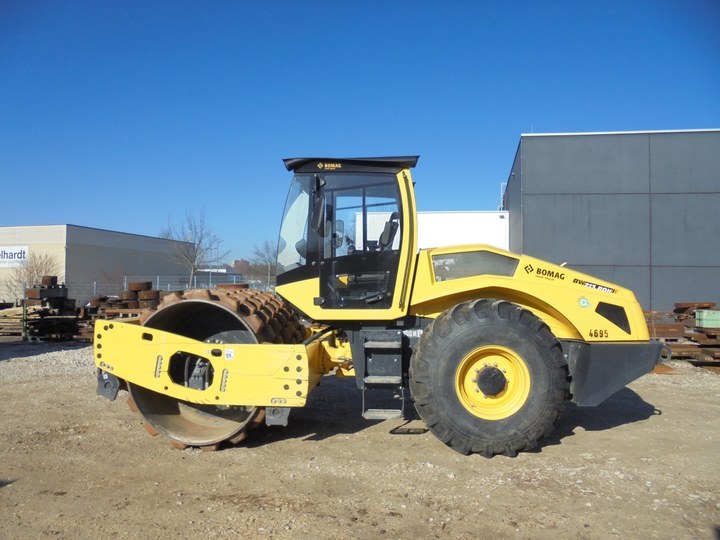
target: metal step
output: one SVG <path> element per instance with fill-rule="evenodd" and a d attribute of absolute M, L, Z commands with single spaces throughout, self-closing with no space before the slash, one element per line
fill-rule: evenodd
<path fill-rule="evenodd" d="M 364 377 L 364 381 L 366 384 L 385 385 L 400 385 L 402 382 L 402 376 L 386 376 L 372 375 Z"/>
<path fill-rule="evenodd" d="M 374 419 L 381 420 L 403 418 L 404 416 L 405 397 L 404 388 L 400 387 L 394 388 L 386 386 L 386 387 L 374 388 L 370 389 L 364 388 L 362 391 L 362 416 L 367 419 Z M 374 402 L 375 407 L 369 406 L 366 400 L 366 391 L 374 398 L 370 400 Z M 383 395 L 387 396 L 378 400 L 377 398 Z M 400 408 L 396 407 L 400 404 Z"/>
<path fill-rule="evenodd" d="M 398 419 L 403 417 L 403 409 L 369 409 L 364 411 L 362 415 L 365 419 L 381 420 L 394 419 Z"/>
<path fill-rule="evenodd" d="M 367 349 L 398 349 L 402 348 L 402 343 L 401 339 L 396 341 L 366 341 L 363 346 Z"/>

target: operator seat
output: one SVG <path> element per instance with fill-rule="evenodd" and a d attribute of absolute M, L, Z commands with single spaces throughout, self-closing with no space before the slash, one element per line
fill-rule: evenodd
<path fill-rule="evenodd" d="M 391 248 L 396 234 L 399 227 L 399 217 L 398 212 L 393 212 L 386 223 L 378 241 L 378 246 L 380 251 L 385 251 Z"/>

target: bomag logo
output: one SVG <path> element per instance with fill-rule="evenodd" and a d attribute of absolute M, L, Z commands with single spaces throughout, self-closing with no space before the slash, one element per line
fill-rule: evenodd
<path fill-rule="evenodd" d="M 325 170 L 335 170 L 343 168 L 341 163 L 323 163 L 321 162 L 317 164 L 318 169 Z"/>
<path fill-rule="evenodd" d="M 529 274 L 533 273 L 537 276 L 542 277 L 546 279 L 556 279 L 565 280 L 565 273 L 561 272 L 538 267 L 539 268 L 535 268 L 529 264 L 524 267 L 525 271 Z"/>
<path fill-rule="evenodd" d="M 541 268 L 537 268 L 536 273 L 538 275 L 549 278 L 556 279 L 565 280 L 565 274 L 561 272 Z"/>

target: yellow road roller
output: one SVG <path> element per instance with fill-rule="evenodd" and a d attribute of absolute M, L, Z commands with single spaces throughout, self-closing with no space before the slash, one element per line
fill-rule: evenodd
<path fill-rule="evenodd" d="M 113 401 L 121 390 L 129 392 L 129 404 L 143 415 L 148 431 L 168 437 L 176 446 L 217 449 L 219 445 L 240 443 L 255 424 L 287 425 L 292 409 L 305 406 L 312 391 L 324 376 L 353 377 L 362 397 L 362 415 L 369 419 L 402 418 L 411 399 L 419 416 L 442 442 L 462 454 L 507 455 L 530 449 L 551 432 L 566 402 L 593 407 L 657 365 L 662 344 L 650 340 L 642 310 L 631 290 L 542 260 L 485 245 L 463 245 L 418 249 L 416 208 L 411 173 L 418 156 L 365 158 L 296 158 L 283 160 L 293 175 L 284 210 L 277 247 L 277 282 L 274 294 L 240 287 L 193 290 L 166 295 L 157 308 L 145 310 L 137 324 L 101 320 L 95 324 L 94 358 L 98 371 L 98 393 Z"/>

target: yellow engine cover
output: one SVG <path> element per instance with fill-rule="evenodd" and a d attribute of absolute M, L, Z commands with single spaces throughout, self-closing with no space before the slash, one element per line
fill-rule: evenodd
<path fill-rule="evenodd" d="M 557 338 L 596 342 L 647 341 L 649 337 L 643 312 L 632 291 L 574 270 L 531 257 L 516 254 L 486 245 L 466 245 L 420 250 L 410 304 L 410 314 L 434 318 L 447 309 L 463 301 L 481 298 L 490 298 L 506 300 L 527 308 L 547 323 Z"/>

